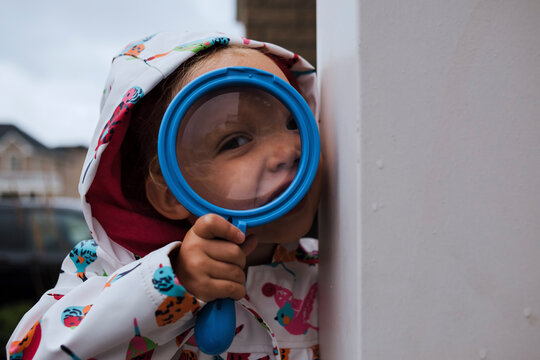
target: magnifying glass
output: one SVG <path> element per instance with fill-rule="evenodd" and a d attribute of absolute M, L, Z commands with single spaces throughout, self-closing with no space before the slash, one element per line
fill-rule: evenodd
<path fill-rule="evenodd" d="M 163 118 L 158 139 L 158 155 L 163 176 L 173 194 L 181 204 L 197 217 L 212 213 L 222 216 L 245 233 L 247 228 L 268 223 L 286 214 L 302 200 L 314 180 L 317 171 L 320 153 L 320 143 L 317 125 L 310 108 L 300 94 L 288 83 L 275 75 L 258 69 L 246 67 L 231 67 L 212 71 L 201 76 L 191 82 L 178 93 L 169 106 Z M 200 349 L 207 354 L 216 355 L 226 351 L 234 338 L 236 327 L 235 305 L 233 299 L 218 299 L 206 304 L 198 314 L 195 329 L 195 339 Z"/>

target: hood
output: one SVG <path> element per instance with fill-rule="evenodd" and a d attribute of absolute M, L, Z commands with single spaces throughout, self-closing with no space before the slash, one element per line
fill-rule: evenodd
<path fill-rule="evenodd" d="M 317 93 L 314 67 L 301 57 L 294 53 L 275 45 L 220 33 L 158 33 L 129 44 L 113 58 L 111 68 L 102 97 L 100 115 L 82 170 L 79 186 L 85 217 L 93 236 L 102 249 L 121 262 L 130 261 L 134 255 L 142 256 L 173 241 L 182 240 L 188 228 L 188 224 L 163 218 L 147 203 L 127 198 L 122 189 L 122 162 L 120 150 L 128 128 L 133 110 L 139 100 L 188 59 L 200 51 L 218 44 L 223 45 L 241 45 L 253 48 L 264 48 L 288 76 L 290 81 L 304 97 L 317 118 Z"/>

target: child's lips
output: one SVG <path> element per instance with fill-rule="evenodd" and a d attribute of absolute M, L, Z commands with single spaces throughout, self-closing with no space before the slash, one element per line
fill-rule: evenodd
<path fill-rule="evenodd" d="M 267 204 L 271 202 L 277 198 L 284 192 L 285 192 L 292 182 L 292 179 L 288 179 L 290 180 L 285 181 L 280 185 L 278 186 L 274 192 L 273 192 L 268 196 L 262 198 L 260 202 L 259 206 L 262 206 Z"/>

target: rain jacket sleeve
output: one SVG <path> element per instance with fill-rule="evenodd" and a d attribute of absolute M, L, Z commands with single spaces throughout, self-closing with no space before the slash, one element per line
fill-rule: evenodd
<path fill-rule="evenodd" d="M 152 355 L 159 345 L 160 358 L 173 356 L 187 333 L 194 325 L 194 314 L 203 304 L 184 291 L 173 273 L 168 254 L 180 243 L 172 243 L 122 267 L 110 261 L 106 253 L 101 251 L 94 240 L 87 240 L 78 244 L 65 259 L 57 285 L 43 295 L 39 302 L 26 314 L 16 329 L 7 346 L 8 358 L 27 359 L 31 358 L 42 359 L 86 359 L 95 358 L 104 359 L 133 358 L 139 355 Z"/>

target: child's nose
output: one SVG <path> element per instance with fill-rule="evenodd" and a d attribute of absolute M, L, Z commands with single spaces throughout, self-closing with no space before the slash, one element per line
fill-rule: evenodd
<path fill-rule="evenodd" d="M 267 159 L 267 166 L 270 171 L 277 171 L 285 169 L 296 168 L 300 160 L 301 150 L 300 138 L 297 134 L 289 135 L 282 134 L 284 135 L 275 138 L 269 145 L 269 152 L 270 154 Z"/>

